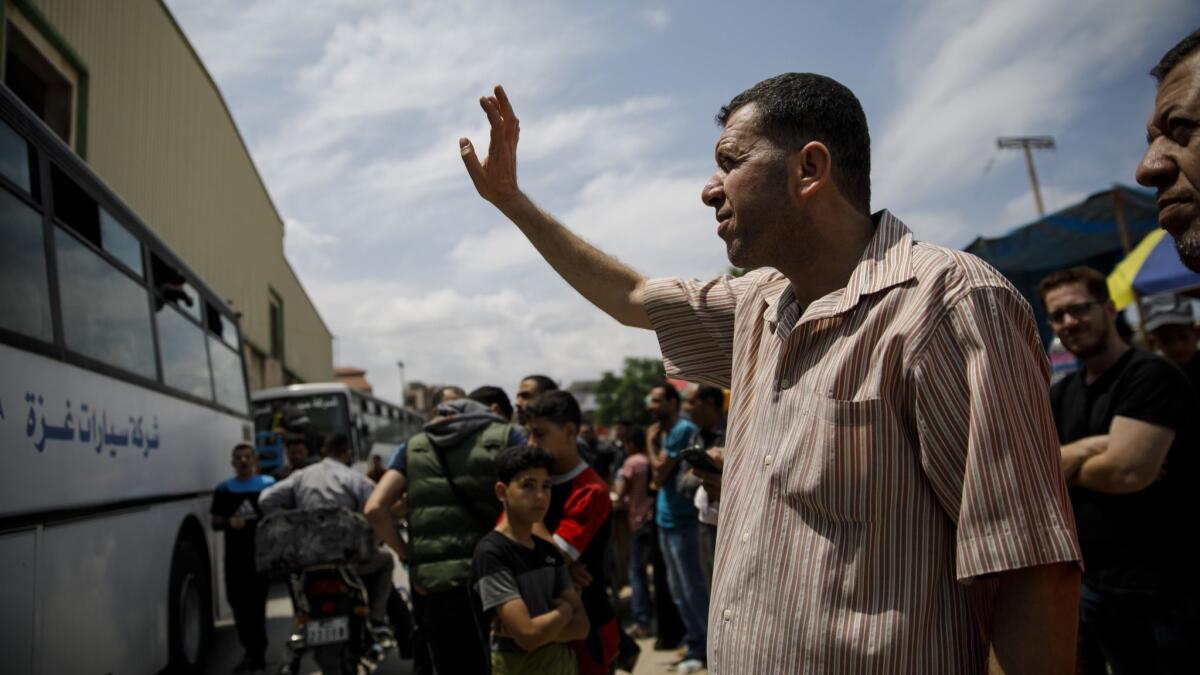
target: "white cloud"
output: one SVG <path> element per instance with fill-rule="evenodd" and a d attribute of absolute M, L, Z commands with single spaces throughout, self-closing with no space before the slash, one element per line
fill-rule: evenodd
<path fill-rule="evenodd" d="M 1131 59 L 1139 59 L 1146 48 L 1143 37 L 1157 20 L 1185 6 L 1182 0 L 1152 0 L 1146 4 L 1107 0 L 1082 11 L 1068 0 L 1015 0 L 1003 3 L 972 4 L 947 0 L 926 5 L 896 45 L 897 99 L 903 103 L 884 125 L 875 149 L 876 204 L 900 209 L 920 205 L 977 180 L 986 154 L 992 152 L 996 136 L 1050 133 L 1087 114 L 1088 94 Z M 967 221 L 961 233 L 946 232 L 948 239 L 962 238 L 971 231 Z"/>
<path fill-rule="evenodd" d="M 671 18 L 670 14 L 667 9 L 660 7 L 654 8 L 645 8 L 640 13 L 642 20 L 651 27 L 657 29 L 662 29 L 669 25 Z"/>
<path fill-rule="evenodd" d="M 658 356 L 657 344 L 652 333 L 625 328 L 595 310 L 565 289 L 548 297 L 531 298 L 510 288 L 472 296 L 450 288 L 431 290 L 403 282 L 367 281 L 363 282 L 325 282 L 314 288 L 314 296 L 330 324 L 347 328 L 336 332 L 341 362 L 366 368 L 376 389 L 390 399 L 398 389 L 397 361 L 405 361 L 407 380 L 458 384 L 468 389 L 490 383 L 512 390 L 521 376 L 537 370 L 566 381 L 597 377 L 599 367 L 618 369 L 627 355 Z"/>
<path fill-rule="evenodd" d="M 332 268 L 332 262 L 327 253 L 327 248 L 336 241 L 336 236 L 320 231 L 305 223 L 293 218 L 285 219 L 284 236 L 285 253 L 288 259 L 299 266 L 308 269 L 326 271 Z"/>

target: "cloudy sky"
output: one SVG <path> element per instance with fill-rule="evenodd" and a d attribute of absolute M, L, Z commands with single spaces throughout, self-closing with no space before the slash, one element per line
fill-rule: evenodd
<path fill-rule="evenodd" d="M 873 136 L 873 209 L 890 208 L 923 239 L 954 247 L 1025 224 L 1036 215 L 1022 156 L 994 149 L 999 135 L 1054 135 L 1058 149 L 1036 155 L 1047 208 L 1053 210 L 1117 182 L 1131 183 L 1155 89 L 1146 72 L 1171 45 L 1200 24 L 1200 6 L 1190 0 L 1065 0 L 717 3 L 708 1 L 579 3 L 551 2 L 324 0 L 167 0 L 225 97 L 286 224 L 286 253 L 335 336 L 336 364 L 364 367 L 380 395 L 397 397 L 400 359 L 408 379 L 513 388 L 521 375 L 540 371 L 566 383 L 618 368 L 626 355 L 659 356 L 652 333 L 623 328 L 574 295 L 509 223 L 477 197 L 461 165 L 456 138 L 465 135 L 486 148 L 486 121 L 476 99 L 503 82 L 521 119 L 520 178 L 527 193 L 583 235 L 647 275 L 714 276 L 728 266 L 711 214 L 699 201 L 700 187 L 713 170 L 714 112 L 731 97 L 761 79 L 786 71 L 814 71 L 834 77 L 859 94 Z"/>

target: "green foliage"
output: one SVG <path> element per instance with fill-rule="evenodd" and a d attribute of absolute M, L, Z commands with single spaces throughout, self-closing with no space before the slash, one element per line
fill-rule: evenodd
<path fill-rule="evenodd" d="M 741 277 L 747 273 L 749 269 L 730 266 L 727 271 L 728 274 L 734 277 Z"/>
<path fill-rule="evenodd" d="M 596 390 L 598 409 L 595 415 L 596 422 L 602 425 L 611 425 L 616 419 L 625 418 L 639 425 L 647 425 L 651 422 L 645 406 L 645 399 L 651 388 L 663 382 L 667 376 L 660 359 L 627 357 L 624 362 L 624 368 L 619 376 L 610 371 L 604 372 Z"/>

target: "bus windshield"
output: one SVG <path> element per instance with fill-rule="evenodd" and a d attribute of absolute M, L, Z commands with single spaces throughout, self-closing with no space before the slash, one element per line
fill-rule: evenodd
<path fill-rule="evenodd" d="M 290 409 L 303 413 L 309 418 L 311 431 L 316 442 L 323 444 L 331 435 L 339 433 L 350 435 L 347 397 L 340 393 L 325 393 L 254 401 L 254 420 L 256 432 L 270 432 L 282 426 L 281 422 L 284 411 Z"/>

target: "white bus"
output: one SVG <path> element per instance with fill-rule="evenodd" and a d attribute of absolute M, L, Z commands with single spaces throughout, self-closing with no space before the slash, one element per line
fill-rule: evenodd
<path fill-rule="evenodd" d="M 253 438 L 237 317 L 97 176 L 5 87 L 0 85 L 0 578 L 0 670 L 6 673 L 155 673 L 169 666 L 175 672 L 196 671 L 210 642 L 221 586 L 221 550 L 208 525 L 211 494 L 217 483 L 231 475 L 230 452 L 234 444 Z"/>
<path fill-rule="evenodd" d="M 356 465 L 364 466 L 372 455 L 379 455 L 386 461 L 397 447 L 422 429 L 425 419 L 418 413 L 351 388 L 341 382 L 294 385 L 257 391 L 252 395 L 255 430 L 259 439 L 260 467 L 275 468 L 282 464 L 281 450 L 271 433 L 275 428 L 283 411 L 288 408 L 304 413 L 310 420 L 314 443 L 319 446 L 333 434 L 346 434 L 350 440 Z"/>

